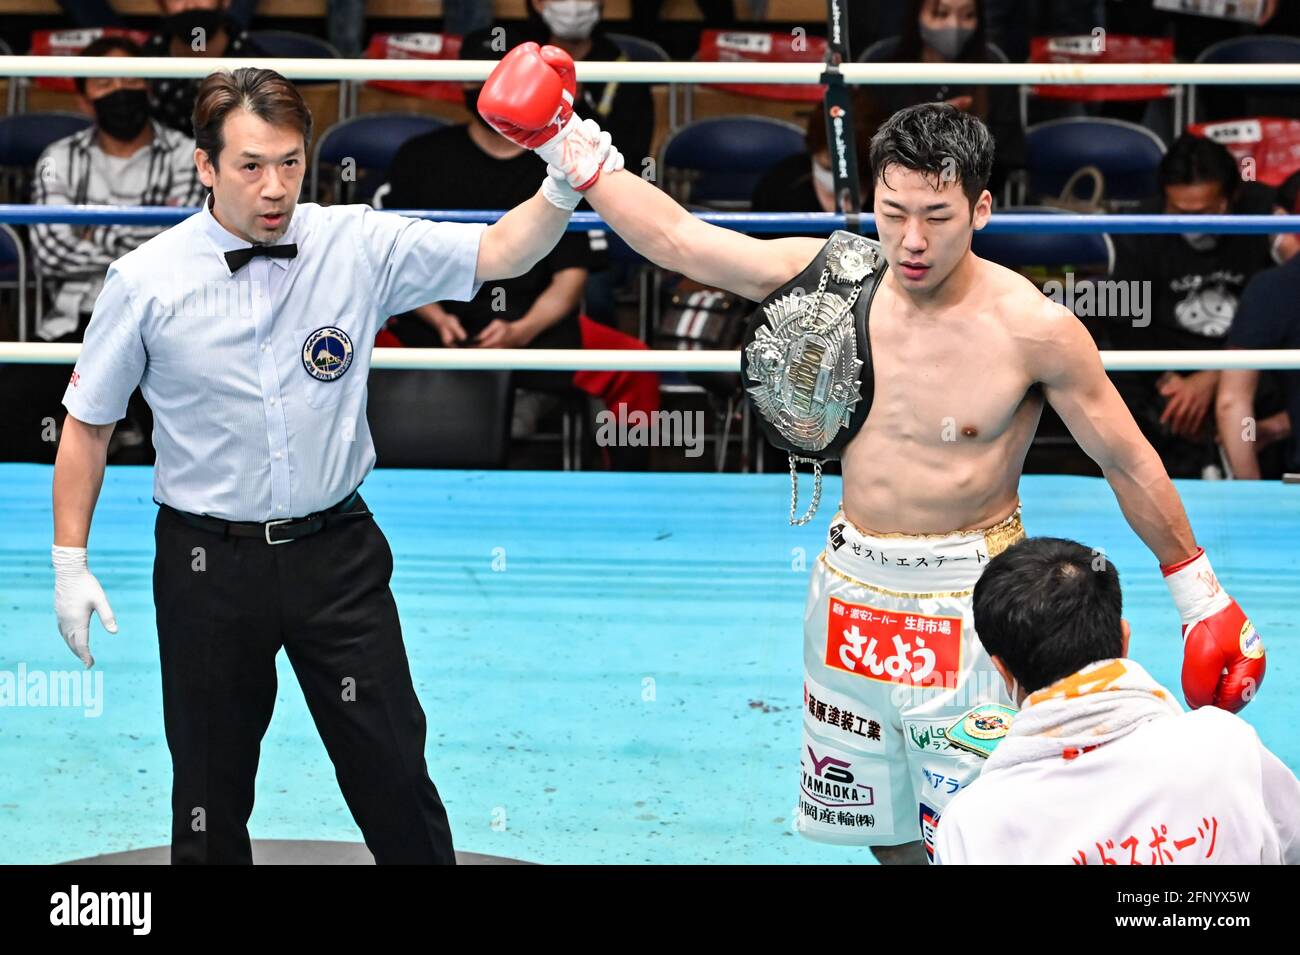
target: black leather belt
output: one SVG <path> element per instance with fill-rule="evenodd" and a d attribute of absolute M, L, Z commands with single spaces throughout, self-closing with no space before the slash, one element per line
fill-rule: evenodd
<path fill-rule="evenodd" d="M 359 488 L 342 501 L 324 510 L 298 518 L 283 519 L 266 522 L 237 522 L 183 512 L 160 502 L 160 506 L 194 527 L 222 536 L 238 537 L 264 540 L 267 545 L 283 544 L 312 535 L 339 521 L 372 516 L 368 508 L 348 510 L 359 498 Z"/>

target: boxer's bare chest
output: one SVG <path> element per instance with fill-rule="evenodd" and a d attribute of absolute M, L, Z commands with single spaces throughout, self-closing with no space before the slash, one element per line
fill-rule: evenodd
<path fill-rule="evenodd" d="M 1012 432 L 1027 402 L 1036 404 L 1038 392 L 1032 389 L 1014 331 L 1015 319 L 1005 313 L 1012 306 L 1007 296 L 982 296 L 940 312 L 919 312 L 883 284 L 872 301 L 869 326 L 874 377 L 873 404 L 861 435 L 956 451 L 971 445 L 987 446 Z"/>

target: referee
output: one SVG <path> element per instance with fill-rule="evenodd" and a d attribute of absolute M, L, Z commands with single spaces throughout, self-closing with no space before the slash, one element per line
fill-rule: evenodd
<path fill-rule="evenodd" d="M 483 283 L 523 275 L 555 247 L 580 196 L 563 176 L 545 177 L 538 193 L 491 225 L 437 223 L 374 211 L 366 206 L 298 205 L 311 131 L 311 115 L 295 86 L 272 70 L 246 68 L 209 74 L 198 91 L 193 115 L 198 175 L 210 193 L 202 210 L 110 265 L 63 402 L 67 409 L 53 480 L 55 605 L 60 633 L 88 668 L 91 612 L 114 634 L 118 629 L 103 590 L 87 566 L 86 545 L 113 429 L 138 384 L 154 415 L 156 526 L 153 583 L 160 651 L 165 732 L 173 763 L 172 863 L 252 863 L 248 830 L 260 744 L 276 702 L 276 653 L 284 647 L 332 761 L 345 799 L 377 863 L 455 863 L 448 818 L 424 761 L 426 721 L 412 684 L 390 582 L 393 554 L 357 489 L 376 462 L 364 408 L 374 335 L 388 317 L 436 300 L 470 300 Z M 608 142 L 573 138 L 590 180 L 622 159 Z M 567 129 L 562 109 L 555 130 Z"/>

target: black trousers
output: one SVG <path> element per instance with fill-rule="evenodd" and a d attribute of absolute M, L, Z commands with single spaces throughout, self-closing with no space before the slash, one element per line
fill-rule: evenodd
<path fill-rule="evenodd" d="M 261 741 L 271 718 L 277 690 L 275 657 L 284 647 L 335 770 L 343 796 L 377 863 L 455 863 L 447 815 L 423 759 L 427 724 L 412 683 L 390 581 L 394 561 L 386 539 L 371 516 L 348 518 L 304 539 L 270 547 L 262 540 L 222 536 L 194 527 L 170 509 L 160 507 L 155 530 L 154 590 L 160 646 L 165 732 L 173 763 L 172 864 L 252 864 L 248 823 L 254 804 L 254 785 Z M 351 509 L 368 510 L 359 496 Z"/>

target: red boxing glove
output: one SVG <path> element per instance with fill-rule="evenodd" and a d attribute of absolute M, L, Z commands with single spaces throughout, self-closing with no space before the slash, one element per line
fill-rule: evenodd
<path fill-rule="evenodd" d="M 551 46 L 541 47 L 531 40 L 510 50 L 491 72 L 478 97 L 478 110 L 486 123 L 515 143 L 529 149 L 536 149 L 550 142 L 568 126 L 573 117 L 573 103 L 576 90 L 576 78 L 573 60 L 564 50 Z"/>
<path fill-rule="evenodd" d="M 1265 653 L 1261 638 L 1240 607 L 1220 586 L 1202 547 L 1195 555 L 1174 565 L 1161 567 L 1175 604 L 1183 620 L 1184 656 L 1182 675 L 1183 691 L 1188 704 L 1194 708 L 1213 704 L 1230 712 L 1238 712 L 1252 699 L 1262 683 L 1266 667 Z"/>

